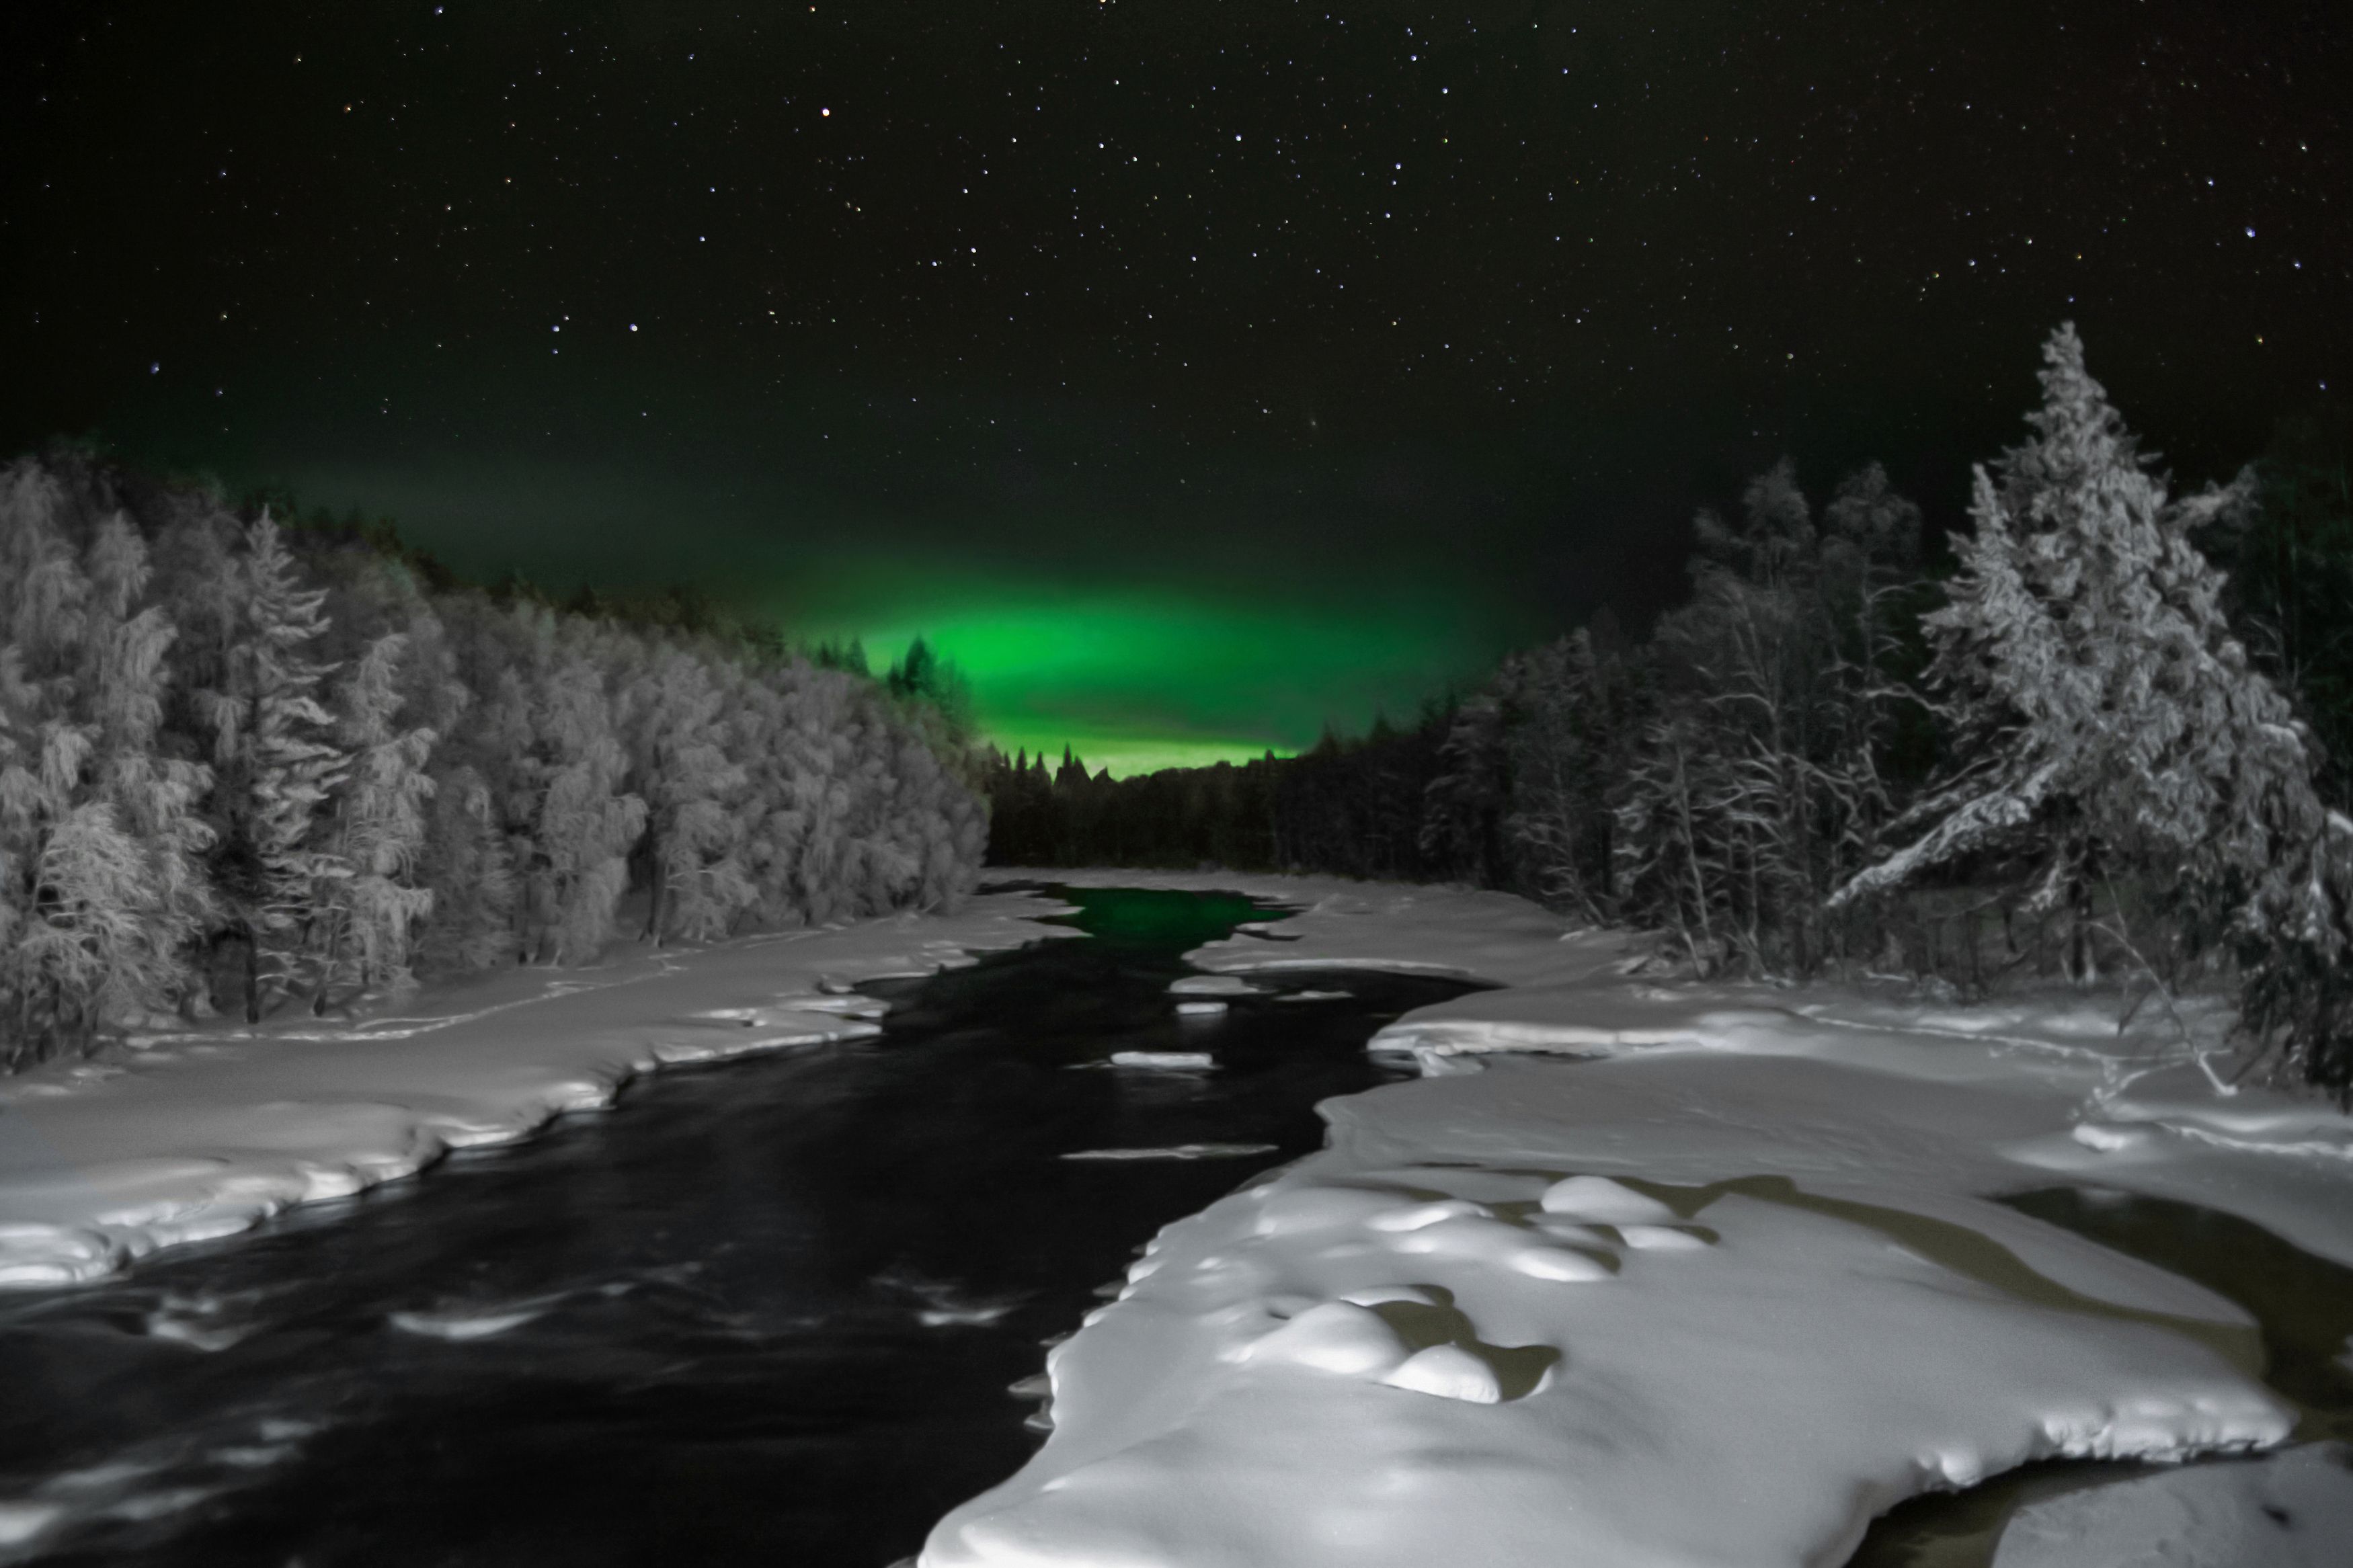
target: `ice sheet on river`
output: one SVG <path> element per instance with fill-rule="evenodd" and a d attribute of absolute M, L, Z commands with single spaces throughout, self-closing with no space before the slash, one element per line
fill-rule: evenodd
<path fill-rule="evenodd" d="M 2253 1089 L 2225 1098 L 2161 1025 L 2124 1035 L 2097 998 L 1972 1009 L 1834 993 L 1646 982 L 1637 942 L 1587 933 L 1501 895 L 1226 875 L 1147 878 L 1120 871 L 1105 881 L 1232 889 L 1294 902 L 1300 915 L 1188 954 L 1203 969 L 1237 973 L 1340 966 L 1450 970 L 1504 984 L 1405 1016 L 1377 1043 L 1420 1062 L 1429 1077 L 1327 1103 L 1328 1149 L 1163 1231 L 1113 1300 L 1049 1355 L 1056 1426 L 1030 1466 L 941 1522 L 924 1551 L 926 1568 L 1115 1563 L 1170 1568 L 1377 1568 L 1452 1562 L 1528 1568 L 1778 1568 L 1841 1562 L 1873 1515 L 1915 1491 L 1962 1487 L 2026 1460 L 2053 1455 L 2179 1457 L 2269 1447 L 2288 1438 L 2296 1412 L 2259 1383 L 2260 1340 L 2240 1310 L 2202 1289 L 1989 1200 L 2062 1182 L 2126 1188 L 2239 1213 L 2326 1257 L 2353 1260 L 2353 1137 L 2333 1110 Z"/>
<path fill-rule="evenodd" d="M 58 1063 L 0 1084 L 0 1287 L 47 1287 L 97 1279 L 160 1247 L 234 1234 L 291 1205 L 343 1197 L 417 1171 L 448 1150 L 518 1140 L 562 1113 L 605 1108 L 631 1077 L 660 1067 L 873 1035 L 880 1005 L 848 987 L 881 976 L 920 975 L 971 962 L 971 954 L 1075 931 L 1034 921 L 1065 907 L 1033 896 L 996 894 L 950 916 L 907 916 L 747 940 L 679 953 L 619 947 L 601 966 L 509 972 L 429 991 L 404 1015 L 332 1026 L 311 1021 L 153 1037 L 116 1062 Z"/>

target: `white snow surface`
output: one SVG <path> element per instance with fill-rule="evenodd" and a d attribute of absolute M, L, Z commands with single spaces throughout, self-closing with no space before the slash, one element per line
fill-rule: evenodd
<path fill-rule="evenodd" d="M 2258 1459 L 2182 1468 L 2029 1503 L 2013 1514 L 2000 1539 L 1992 1568 L 2082 1568 L 2087 1564 L 2174 1568 L 2341 1568 L 2353 1560 L 2353 1453 L 2339 1444 L 2298 1447 Z"/>
<path fill-rule="evenodd" d="M 1208 1053 L 1194 1052 L 1127 1050 L 1113 1052 L 1108 1059 L 1111 1066 L 1123 1068 L 1164 1071 L 1206 1071 L 1214 1069 L 1215 1060 Z"/>
<path fill-rule="evenodd" d="M 601 966 L 565 971 L 517 970 L 426 991 L 392 1016 L 147 1036 L 114 1060 L 56 1063 L 0 1083 L 0 1287 L 48 1288 L 100 1278 L 162 1247 L 235 1234 L 292 1205 L 345 1196 L 421 1170 L 448 1150 L 522 1139 L 563 1113 L 607 1109 L 628 1079 L 659 1067 L 871 1036 L 882 1005 L 847 988 L 881 976 L 917 976 L 972 962 L 972 954 L 1076 931 L 1036 922 L 1067 907 L 1031 895 L 978 897 L 955 915 L 902 916 L 673 952 L 618 945 Z"/>
<path fill-rule="evenodd" d="M 1263 989 L 1237 975 L 1228 974 L 1198 974 L 1180 977 L 1167 987 L 1171 994 L 1182 996 L 1228 997 L 1262 994 Z"/>
<path fill-rule="evenodd" d="M 1049 1354 L 1055 1429 L 1029 1466 L 940 1522 L 920 1559 L 926 1568 L 1366 1568 L 1473 1562 L 1486 1568 L 1788 1568 L 1843 1561 L 1873 1516 L 1918 1490 L 1957 1488 L 2042 1456 L 2185 1458 L 2267 1448 L 2289 1437 L 2296 1412 L 2259 1383 L 2260 1341 L 2240 1310 L 2200 1288 L 1989 1200 L 2061 1183 L 2129 1189 L 2238 1213 L 2327 1258 L 2353 1260 L 2353 1129 L 2328 1106 L 2257 1089 L 2219 1094 L 2168 1020 L 2144 1017 L 2120 1037 L 2111 1000 L 2067 994 L 1981 1007 L 1843 992 L 1645 979 L 1639 940 L 1584 931 L 1504 895 L 1220 873 L 1155 876 L 1125 871 L 1039 874 L 1089 884 L 1231 889 L 1293 904 L 1301 913 L 1187 955 L 1218 973 L 1345 966 L 1460 973 L 1503 985 L 1408 1015 L 1373 1043 L 1419 1061 L 1423 1079 L 1324 1103 L 1328 1148 L 1162 1231 L 1114 1300 Z M 2061 1515 L 2044 1532 L 2120 1529 L 2111 1518 Z M 2207 1049 L 2228 1019 L 2211 1007 L 2190 1017 Z M 2236 1518 L 2197 1481 L 2177 1501 Z"/>

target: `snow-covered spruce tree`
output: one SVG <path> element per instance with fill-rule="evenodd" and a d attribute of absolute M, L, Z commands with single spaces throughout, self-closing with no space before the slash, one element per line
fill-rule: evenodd
<path fill-rule="evenodd" d="M 319 840 L 331 873 L 316 883 L 309 924 L 315 1010 L 323 1010 L 335 989 L 347 986 L 365 993 L 412 981 L 411 954 L 417 929 L 433 911 L 434 893 L 417 880 L 427 832 L 427 806 L 436 785 L 426 769 L 437 736 L 427 728 L 399 728 L 396 720 L 403 702 L 397 674 L 408 645 L 406 634 L 391 631 L 363 650 L 335 693 L 335 741 L 349 758 L 349 767 L 334 789 Z"/>
<path fill-rule="evenodd" d="M 209 869 L 227 921 L 221 934 L 242 941 L 245 955 L 244 1011 L 253 1023 L 293 984 L 321 883 L 350 875 L 350 866 L 320 847 L 317 834 L 323 804 L 344 773 L 349 758 L 332 741 L 332 720 L 318 696 L 330 668 L 311 652 L 326 627 L 322 590 L 305 587 L 276 523 L 265 513 L 246 531 L 243 552 L 223 558 L 211 595 L 222 609 L 217 687 L 197 694 L 211 743 L 215 779 L 207 808 L 216 835 Z"/>
<path fill-rule="evenodd" d="M 2249 1031 L 2306 1076 L 2345 1087 L 2347 1034 L 2345 860 L 2312 786 L 2314 759 L 2283 695 L 2253 667 L 2221 611 L 2221 575 L 2191 542 L 2189 532 L 2242 500 L 2240 488 L 2173 498 L 2084 366 L 2083 344 L 2070 324 L 2049 339 L 2032 437 L 1976 477 L 1973 535 L 1956 542 L 1963 569 L 1926 626 L 1936 652 L 1929 677 L 1944 691 L 1955 733 L 1950 771 L 1896 826 L 1911 841 L 1839 888 L 1834 903 L 1865 898 L 1971 856 L 2003 856 L 2020 867 L 2023 908 L 2066 920 L 2070 969 L 2087 979 L 2100 960 L 2100 935 L 2138 952 L 2115 889 L 2130 882 L 2166 918 L 2177 960 L 2227 939 L 2242 962 Z"/>

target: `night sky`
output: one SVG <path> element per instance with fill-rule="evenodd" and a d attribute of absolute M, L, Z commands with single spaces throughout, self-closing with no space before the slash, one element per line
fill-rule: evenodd
<path fill-rule="evenodd" d="M 2275 422 L 2353 383 L 2351 6 L 2253 4 L 1362 3 L 1172 0 L 861 0 L 850 5 L 340 3 L 7 6 L 0 40 L 0 443 L 93 436 L 137 461 L 396 517 L 406 536 L 479 578 L 515 569 L 554 590 L 696 583 L 803 636 L 858 633 L 886 655 L 923 630 L 973 675 L 993 734 L 1128 767 L 1297 746 L 1418 703 L 1608 604 L 1638 626 L 1677 593 L 1691 516 L 1787 451 L 1816 494 L 1873 457 L 1944 525 L 1960 521 L 1968 466 L 2017 437 L 2043 335 L 2072 317 L 2125 412 L 2185 480 L 2226 475 L 2262 449 Z"/>

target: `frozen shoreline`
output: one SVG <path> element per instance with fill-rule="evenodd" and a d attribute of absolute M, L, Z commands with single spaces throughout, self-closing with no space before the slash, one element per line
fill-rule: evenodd
<path fill-rule="evenodd" d="M 427 988 L 381 1014 L 348 1023 L 304 1020 L 148 1036 L 97 1062 L 56 1062 L 0 1083 L 0 1288 L 45 1289 L 101 1278 L 161 1247 L 234 1235 L 291 1205 L 341 1197 L 421 1171 L 449 1150 L 518 1141 L 565 1113 L 607 1109 L 630 1078 L 668 1066 L 873 1035 L 881 1005 L 847 989 L 870 979 L 925 974 L 1070 930 L 1037 922 L 1065 907 L 1034 895 L 978 896 L 955 915 L 905 915 L 681 950 L 613 949 L 601 964 L 572 970 L 520 969 Z"/>
<path fill-rule="evenodd" d="M 1634 949 L 1499 895 L 1237 874 L 1036 873 L 1078 884 L 1235 889 L 1307 907 L 1276 929 L 1210 944 L 1189 956 L 1211 973 L 1347 965 L 1450 970 L 1502 985 L 1406 1016 L 1373 1043 L 1416 1058 L 1425 1078 L 1326 1104 L 1327 1150 L 1164 1230 L 1113 1301 L 1049 1357 L 1057 1427 L 1030 1466 L 941 1522 L 924 1552 L 926 1568 L 1126 1563 L 1165 1568 L 1375 1568 L 1455 1561 L 1490 1565 L 1810 1564 L 1841 1562 L 1873 1515 L 1916 1491 L 1964 1487 L 2031 1458 L 2063 1455 L 2172 1458 L 2274 1447 L 2290 1438 L 2298 1412 L 2254 1379 L 2260 1346 L 2243 1312 L 2210 1291 L 1989 1201 L 2000 1194 L 2073 1184 L 2183 1200 L 2241 1215 L 2339 1264 L 2353 1258 L 2353 1124 L 2327 1106 L 2256 1089 L 2219 1096 L 2168 1026 L 2117 1033 L 2111 1004 L 2065 994 L 1977 1008 L 1743 984 L 1650 984 L 1620 973 Z M 2193 1562 L 2306 1562 L 2353 1526 L 2353 1475 L 2293 1450 L 2281 1460 L 2319 1479 L 2296 1539 L 2256 1539 L 2274 1465 L 2180 1472 L 2196 1484 L 2161 1488 Z M 2148 1526 L 2129 1510 L 2083 1510 L 2076 1545 L 2094 1553 Z"/>

